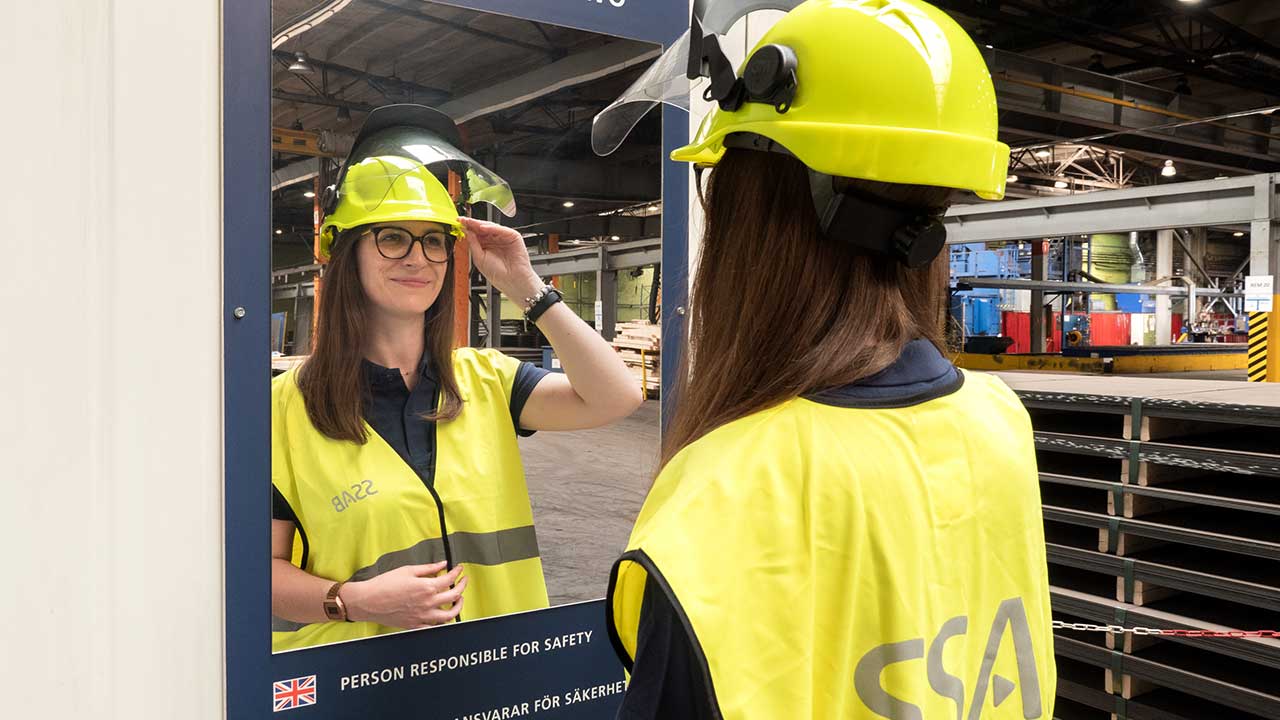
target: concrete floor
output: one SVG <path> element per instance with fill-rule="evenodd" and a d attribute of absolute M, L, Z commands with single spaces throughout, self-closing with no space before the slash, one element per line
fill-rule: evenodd
<path fill-rule="evenodd" d="M 650 486 L 658 455 L 659 421 L 659 401 L 648 401 L 633 415 L 609 427 L 579 432 L 542 432 L 519 441 L 532 502 L 538 539 L 552 606 L 604 597 L 610 568 L 625 546 L 635 519 Z"/>
<path fill-rule="evenodd" d="M 1248 382 L 1248 375 L 1246 370 L 1224 370 L 1220 371 L 1206 371 L 1171 373 L 1155 373 L 1142 375 L 1148 377 L 1171 378 L 1207 380 L 1218 380 Z"/>

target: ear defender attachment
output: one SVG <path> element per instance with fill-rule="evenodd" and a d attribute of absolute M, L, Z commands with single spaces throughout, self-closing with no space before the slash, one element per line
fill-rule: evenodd
<path fill-rule="evenodd" d="M 338 194 L 336 185 L 329 185 L 322 190 L 321 197 L 321 206 L 322 212 L 326 215 L 333 213 L 336 209 L 338 202 Z"/>
<path fill-rule="evenodd" d="M 900 227 L 892 235 L 892 255 L 903 265 L 912 269 L 917 269 L 928 265 L 944 248 L 946 240 L 946 229 L 936 217 L 920 216 L 908 224 Z"/>
<path fill-rule="evenodd" d="M 795 97 L 798 84 L 796 70 L 798 62 L 795 52 L 789 47 L 770 43 L 760 48 L 751 56 L 744 69 L 742 80 L 748 101 L 773 105 L 778 113 L 783 114 L 789 110 Z"/>
<path fill-rule="evenodd" d="M 727 56 L 721 47 L 717 35 L 708 35 L 700 41 L 698 52 L 691 53 L 690 74 L 695 64 L 712 80 L 702 96 L 707 102 L 716 101 L 724 112 L 735 112 L 747 101 L 772 105 L 780 115 L 789 111 L 796 95 L 798 84 L 796 71 L 798 62 L 795 52 L 787 46 L 775 44 L 763 45 L 748 59 L 741 77 L 737 77 Z"/>
<path fill-rule="evenodd" d="M 712 72 L 712 83 L 703 94 L 703 99 L 709 101 L 716 100 L 726 113 L 732 113 L 741 107 L 744 102 L 761 102 L 765 105 L 771 105 L 780 115 L 791 109 L 791 103 L 796 98 L 796 52 L 785 45 L 766 45 L 755 51 L 742 70 L 742 77 L 733 77 L 728 60 L 719 46 L 718 38 L 711 36 L 706 39 L 710 46 L 709 61 Z"/>

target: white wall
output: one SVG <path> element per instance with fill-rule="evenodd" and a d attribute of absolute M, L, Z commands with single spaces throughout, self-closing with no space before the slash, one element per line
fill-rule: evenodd
<path fill-rule="evenodd" d="M 220 213 L 220 10 L 218 0 L 46 0 L 6 3 L 1 59 L 7 102 L 0 120 L 6 160 L 0 186 L 0 257 L 5 265 L 0 287 L 0 535 L 5 547 L 5 582 L 0 594 L 0 715 L 11 718 L 213 718 L 222 716 Z"/>

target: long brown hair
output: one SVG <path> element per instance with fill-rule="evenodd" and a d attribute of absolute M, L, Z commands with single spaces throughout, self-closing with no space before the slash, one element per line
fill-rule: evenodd
<path fill-rule="evenodd" d="M 850 245 L 822 238 L 810 193 L 807 170 L 797 159 L 781 154 L 729 149 L 709 178 L 703 201 L 706 225 L 690 303 L 690 341 L 677 382 L 678 404 L 663 440 L 662 466 L 684 447 L 722 425 L 802 395 L 853 383 L 889 367 L 909 341 L 923 337 L 942 349 L 947 275 L 946 253 L 925 268 L 910 270 L 893 260 L 856 253 Z M 907 206 L 936 209 L 944 206 L 953 191 L 942 188 L 850 181 L 861 191 Z"/>
<path fill-rule="evenodd" d="M 365 227 L 357 227 L 343 232 L 335 242 L 320 293 L 319 316 L 313 351 L 299 371 L 298 382 L 311 423 L 324 435 L 336 440 L 347 440 L 363 444 L 368 440 L 363 415 L 364 398 L 368 390 L 362 365 L 369 311 L 369 303 L 360 279 L 358 254 L 355 249 Z M 453 370 L 452 355 L 454 345 L 453 260 L 451 256 L 437 301 L 424 315 L 425 352 L 429 353 L 439 383 L 443 401 L 438 412 L 424 415 L 423 419 L 443 422 L 455 419 L 462 410 L 462 400 Z"/>

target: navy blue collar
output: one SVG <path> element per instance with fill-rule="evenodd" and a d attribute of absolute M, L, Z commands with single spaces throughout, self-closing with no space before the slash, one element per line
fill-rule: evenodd
<path fill-rule="evenodd" d="M 805 395 L 806 399 L 819 403 L 841 407 L 872 408 L 908 407 L 953 393 L 963 385 L 963 375 L 929 340 L 917 339 L 907 344 L 896 361 L 880 372 L 847 386 Z"/>
<path fill-rule="evenodd" d="M 405 387 L 399 368 L 387 368 L 371 361 L 366 358 L 362 360 L 362 366 L 366 377 L 371 388 L 384 387 Z M 429 351 L 424 351 L 418 365 L 420 379 L 435 381 L 436 379 Z"/>

